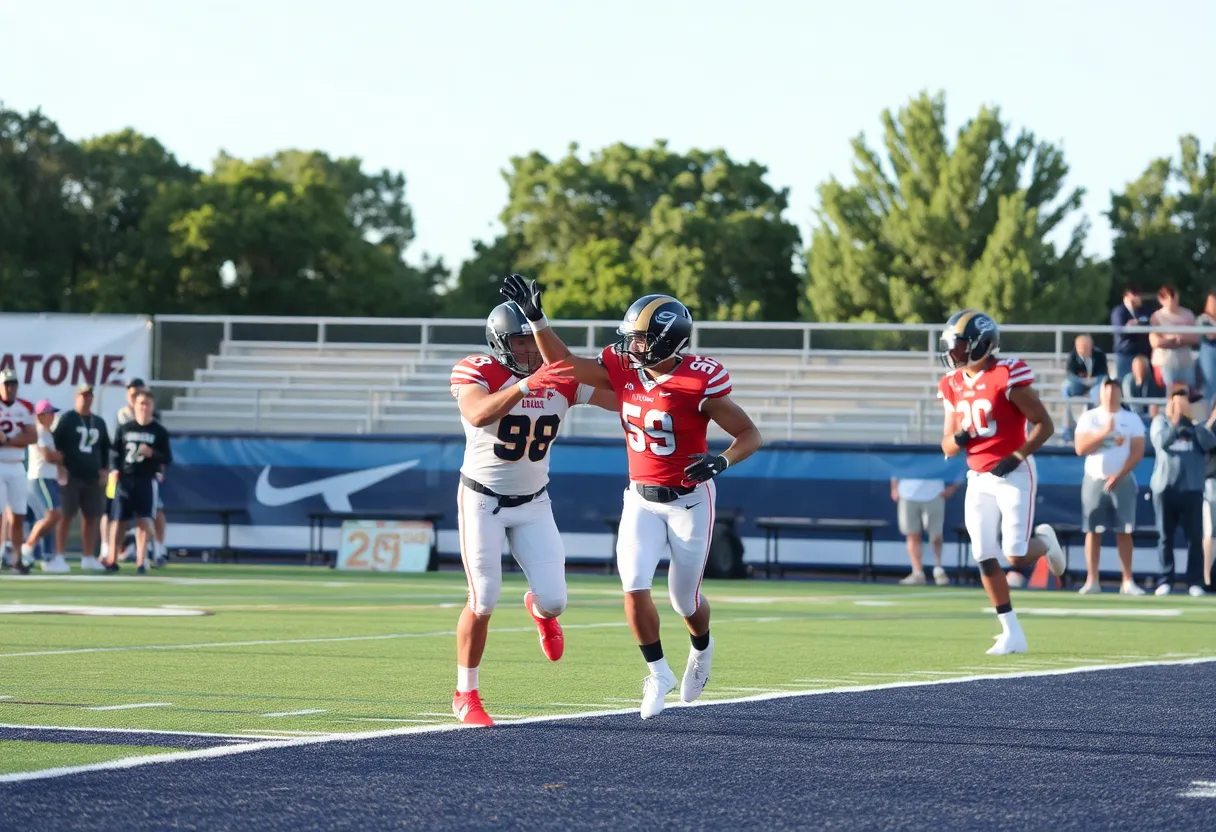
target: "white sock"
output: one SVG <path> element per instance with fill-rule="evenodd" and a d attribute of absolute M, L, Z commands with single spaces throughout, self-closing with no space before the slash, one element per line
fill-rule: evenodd
<path fill-rule="evenodd" d="M 477 690 L 479 681 L 479 667 L 470 668 L 458 665 L 457 670 L 457 691 L 461 693 L 465 693 Z"/>
<path fill-rule="evenodd" d="M 1011 610 L 1010 612 L 997 614 L 1005 635 L 1015 634 L 1020 632 L 1020 626 L 1017 620 L 1016 612 Z"/>
<path fill-rule="evenodd" d="M 109 545 L 104 543 L 100 544 L 100 558 L 106 558 L 109 553 Z"/>
<path fill-rule="evenodd" d="M 646 663 L 652 674 L 663 676 L 672 676 L 674 675 L 669 666 L 665 656 L 657 661 Z"/>

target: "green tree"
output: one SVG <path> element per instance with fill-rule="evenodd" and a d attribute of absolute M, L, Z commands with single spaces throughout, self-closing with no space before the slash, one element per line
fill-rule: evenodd
<path fill-rule="evenodd" d="M 673 152 L 661 141 L 645 149 L 618 143 L 581 160 L 574 145 L 566 156 L 554 162 L 539 153 L 513 158 L 505 175 L 510 199 L 501 216 L 509 237 L 521 243 L 513 268 L 541 280 L 555 315 L 615 318 L 639 293 L 664 292 L 679 296 L 698 317 L 783 320 L 796 317 L 801 280 L 792 267 L 800 240 L 796 227 L 782 216 L 788 205 L 788 191 L 775 189 L 764 181 L 768 169 L 756 162 L 736 163 L 723 150 Z M 482 249 L 486 254 L 503 252 L 493 246 Z"/>
<path fill-rule="evenodd" d="M 1111 263 L 1114 294 L 1121 294 L 1123 287 L 1132 283 L 1148 291 L 1169 284 L 1178 286 L 1184 304 L 1196 309 L 1202 307 L 1206 293 L 1216 287 L 1216 154 L 1204 154 L 1198 138 L 1188 135 L 1180 138 L 1178 158 L 1160 158 L 1152 161 L 1141 176 L 1129 184 L 1122 193 L 1112 194 L 1111 207 L 1107 215 L 1114 231 Z"/>
<path fill-rule="evenodd" d="M 80 165 L 79 149 L 62 134 L 56 123 L 38 110 L 25 114 L 5 108 L 0 101 L 0 308 L 10 311 L 72 311 L 79 308 L 75 295 L 77 280 L 84 262 L 81 254 L 83 229 L 75 177 Z"/>
<path fill-rule="evenodd" d="M 454 281 L 439 298 L 439 314 L 446 317 L 474 318 L 485 317 L 492 308 L 503 301 L 500 291 L 503 277 L 518 270 L 523 250 L 523 241 L 516 235 L 502 234 L 489 243 L 475 241 L 473 245 L 473 257 L 463 263 Z"/>
<path fill-rule="evenodd" d="M 1068 167 L 1060 149 L 1025 130 L 1011 138 L 996 109 L 986 107 L 957 131 L 953 147 L 947 139 L 945 97 L 922 94 L 895 114 L 883 111 L 885 159 L 867 145 L 863 134 L 853 140 L 855 184 L 846 186 L 832 178 L 819 189 L 821 205 L 809 252 L 807 294 L 813 317 L 828 321 L 940 322 L 959 307 L 978 307 L 1007 322 L 1078 321 L 1102 319 L 1109 285 L 1109 273 L 1082 253 L 1087 226 L 1083 220 L 1076 222 L 1062 251 L 1057 251 L 1047 237 L 1062 231 L 1082 200 L 1082 189 L 1065 189 Z"/>

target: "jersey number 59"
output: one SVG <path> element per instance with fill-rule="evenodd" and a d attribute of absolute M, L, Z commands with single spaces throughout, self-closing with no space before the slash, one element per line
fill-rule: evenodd
<path fill-rule="evenodd" d="M 622 423 L 627 432 L 629 447 L 636 452 L 643 452 L 647 450 L 658 456 L 667 456 L 675 453 L 676 445 L 672 419 L 669 413 L 655 409 L 646 411 L 644 417 L 641 406 L 630 403 L 622 403 Z M 630 422 L 631 418 L 640 421 L 641 425 Z"/>
<path fill-rule="evenodd" d="M 962 423 L 961 428 L 968 431 L 973 431 L 978 438 L 988 438 L 994 436 L 997 430 L 997 425 L 995 420 L 991 418 L 992 406 L 991 401 L 978 400 L 956 402 L 954 406 L 955 411 L 960 414 Z"/>

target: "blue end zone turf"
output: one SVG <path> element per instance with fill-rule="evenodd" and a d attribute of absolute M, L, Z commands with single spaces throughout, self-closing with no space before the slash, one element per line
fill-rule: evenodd
<path fill-rule="evenodd" d="M 186 733 L 104 730 L 4 726 L 0 724 L 0 741 L 29 741 L 36 742 L 172 748 L 177 749 L 198 749 L 260 741 L 257 737 L 219 736 L 203 734 L 199 735 Z"/>
<path fill-rule="evenodd" d="M 1196 780 L 1216 780 L 1216 712 L 1211 705 L 1216 666 L 1205 664 L 944 684 L 676 709 L 644 724 L 635 714 L 291 747 L 0 786 L 5 826 L 16 829 L 327 828 L 528 829 L 908 829 L 1211 828 L 1216 798 L 1182 797 Z"/>

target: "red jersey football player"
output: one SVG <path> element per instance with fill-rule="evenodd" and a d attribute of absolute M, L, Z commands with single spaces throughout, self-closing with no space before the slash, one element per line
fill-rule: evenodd
<path fill-rule="evenodd" d="M 989 654 L 1026 653 L 1028 644 L 1011 606 L 1008 583 L 997 559 L 1001 552 L 1016 569 L 1026 569 L 1045 555 L 1052 574 L 1061 576 L 1067 564 L 1052 527 L 1033 523 L 1037 476 L 1033 455 L 1054 432 L 1053 423 L 1033 387 L 1034 371 L 1019 359 L 998 359 L 999 329 L 992 317 L 973 309 L 955 313 L 947 322 L 941 340 L 941 360 L 951 371 L 940 380 L 938 394 L 946 408 L 941 448 L 948 458 L 965 451 L 969 469 L 965 501 L 965 523 L 985 588 L 1003 628 Z"/>
<path fill-rule="evenodd" d="M 504 281 L 503 294 L 518 305 L 530 321 L 545 362 L 570 364 L 579 382 L 614 393 L 627 440 L 630 483 L 624 494 L 616 555 L 624 591 L 626 615 L 650 672 L 643 686 L 642 719 L 654 717 L 664 709 L 666 695 L 679 684 L 681 701 L 691 702 L 700 695 L 708 681 L 713 654 L 709 606 L 700 591 L 715 515 L 716 486 L 712 478 L 754 453 L 762 444 L 761 434 L 746 413 L 730 398 L 731 384 L 727 370 L 714 359 L 684 354 L 692 333 L 692 317 L 682 302 L 665 295 L 648 295 L 633 302 L 617 331 L 619 339 L 596 359 L 575 357 L 548 325 L 541 304 L 541 288 L 516 274 Z M 682 681 L 678 681 L 662 653 L 658 612 L 651 597 L 653 575 L 670 546 L 668 590 L 672 606 L 685 620 L 693 644 Z M 734 438 L 723 454 L 709 454 L 706 434 L 711 420 Z"/>

